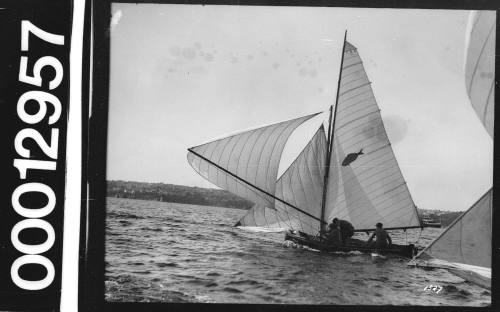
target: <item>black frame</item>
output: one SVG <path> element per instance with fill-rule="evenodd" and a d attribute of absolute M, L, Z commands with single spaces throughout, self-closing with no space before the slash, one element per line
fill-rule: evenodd
<path fill-rule="evenodd" d="M 104 302 L 104 261 L 105 251 L 104 246 L 105 224 L 106 166 L 107 136 L 103 133 L 108 125 L 108 108 L 110 41 L 109 23 L 111 14 L 111 3 L 148 3 L 218 5 L 263 5 L 288 6 L 345 7 L 440 9 L 456 9 L 497 10 L 497 30 L 500 29 L 500 3 L 489 0 L 453 0 L 437 2 L 433 0 L 411 0 L 402 2 L 389 0 L 342 0 L 336 1 L 318 0 L 308 1 L 286 0 L 271 1 L 259 0 L 172 1 L 164 0 L 137 1 L 121 0 L 116 1 L 104 0 L 89 0 L 91 4 L 87 2 L 85 22 L 85 38 L 84 47 L 89 47 L 90 21 L 91 14 L 93 22 L 93 39 L 92 46 L 84 51 L 84 70 L 83 85 L 84 103 L 92 99 L 91 113 L 88 106 L 83 108 L 83 133 L 82 196 L 80 255 L 79 311 L 141 311 L 186 310 L 203 311 L 207 310 L 230 311 L 237 309 L 241 311 L 300 311 L 308 309 L 315 311 L 356 311 L 360 309 L 372 311 L 402 310 L 397 306 L 363 306 L 295 305 L 273 304 L 262 305 L 252 304 L 155 303 L 118 303 Z M 437 307 L 409 306 L 403 309 L 409 311 L 461 311 L 465 310 L 484 311 L 494 311 L 500 308 L 498 297 L 500 290 L 496 264 L 500 264 L 500 227 L 494 225 L 492 235 L 493 252 L 492 285 L 492 305 L 488 307 L 467 308 L 456 306 Z M 498 144 L 494 146 L 494 194 L 500 191 L 497 181 L 500 156 Z M 493 224 L 500 224 L 500 212 L 497 208 L 493 213 Z M 493 204 L 498 207 L 500 203 L 500 196 L 493 196 Z M 496 136 L 500 138 L 500 122 L 495 127 Z M 499 62 L 495 62 L 496 73 L 500 73 Z M 89 77 L 92 77 L 92 94 L 90 94 Z M 93 53 L 92 68 L 90 66 L 90 49 Z M 500 94 L 497 75 L 496 94 Z M 496 51 L 500 51 L 497 36 Z M 89 198 L 84 198 L 87 193 Z"/>
<path fill-rule="evenodd" d="M 63 237 L 64 229 L 64 199 L 66 188 L 65 179 L 67 136 L 70 89 L 70 47 L 72 40 L 72 0 L 47 0 L 43 2 L 27 0 L 17 1 L 1 1 L 0 20 L 0 36 L 2 40 L 2 47 L 0 51 L 0 101 L 3 119 L 1 136 L 2 150 L 2 188 L 0 194 L 0 310 L 51 310 L 58 309 L 61 297 Z M 28 253 L 16 249 L 12 242 L 11 231 L 16 224 L 32 218 L 48 222 L 54 231 L 54 243 L 45 251 L 40 254 L 52 263 L 54 270 L 54 278 L 45 288 L 31 290 L 23 288 L 13 281 L 10 272 L 13 262 Z M 41 218 L 25 217 L 14 211 L 11 201 L 13 191 L 19 187 L 28 183 L 42 183 L 53 191 L 55 197 L 53 210 Z M 29 123 L 21 119 L 16 109 L 16 104 L 21 96 L 33 91 L 52 95 L 60 101 L 60 115 L 53 124 L 48 124 L 46 116 L 41 120 L 34 123 Z M 61 80 L 54 88 L 50 88 L 48 83 L 52 78 L 51 69 L 40 71 L 40 84 L 20 80 L 21 71 L 20 58 L 25 56 L 28 64 L 24 71 L 28 76 L 35 75 L 33 64 L 45 56 L 54 57 L 60 65 Z M 32 128 L 55 147 L 55 157 L 50 157 L 40 149 L 39 144 L 27 143 L 30 155 L 22 157 L 14 147 L 14 141 L 20 131 Z M 55 43 L 30 35 L 29 48 L 23 50 L 21 46 L 22 30 L 22 21 L 28 21 L 42 31 L 65 37 L 63 42 Z M 26 173 L 25 178 L 21 178 L 20 173 L 13 165 L 15 159 L 50 161 L 55 165 L 52 170 L 30 170 Z M 47 270 L 33 264 L 32 268 L 23 265 L 23 269 L 19 275 L 26 280 L 37 280 L 42 278 Z M 41 232 L 37 231 L 25 234 L 24 241 L 30 244 L 40 238 Z M 28 207 L 37 207 L 39 200 L 28 197 Z M 58 139 L 53 141 L 50 134 L 53 129 L 58 129 L 59 133 Z M 52 106 L 48 105 L 47 115 L 53 112 Z"/>

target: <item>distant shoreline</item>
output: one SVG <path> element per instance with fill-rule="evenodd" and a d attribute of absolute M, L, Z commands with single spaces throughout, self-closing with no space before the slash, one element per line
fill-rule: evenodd
<path fill-rule="evenodd" d="M 211 206 L 242 209 L 249 209 L 253 206 L 252 202 L 234 195 L 227 191 L 221 190 L 160 183 L 153 183 L 126 181 L 107 181 L 107 197 L 138 199 L 165 202 Z"/>
<path fill-rule="evenodd" d="M 247 210 L 254 206 L 252 202 L 237 196 L 227 191 L 215 189 L 185 186 L 172 184 L 139 182 L 129 181 L 113 180 L 107 182 L 107 197 L 125 198 L 177 203 L 219 207 L 243 209 Z M 436 221 L 440 221 L 443 227 L 447 226 L 462 213 L 462 211 L 454 212 L 450 212 L 417 208 L 418 212 L 420 216 L 425 215 Z"/>

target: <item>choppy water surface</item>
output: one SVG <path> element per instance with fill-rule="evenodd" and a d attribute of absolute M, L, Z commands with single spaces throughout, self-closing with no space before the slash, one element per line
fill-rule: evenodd
<path fill-rule="evenodd" d="M 489 305 L 491 301 L 490 292 L 467 282 L 443 269 L 429 270 L 408 267 L 405 260 L 394 258 L 383 260 L 373 260 L 369 254 L 334 254 L 282 247 L 284 233 L 257 233 L 245 231 L 231 226 L 246 212 L 244 210 L 125 199 L 108 198 L 107 207 L 106 242 L 106 301 L 257 303 L 326 304 L 381 304 L 404 305 Z M 415 242 L 421 230 L 409 230 L 407 236 L 402 232 L 391 232 L 394 243 Z M 418 244 L 424 246 L 440 233 L 443 229 L 424 229 Z M 429 285 L 438 285 L 444 288 L 438 294 L 424 289 Z M 368 238 L 365 234 L 359 234 L 362 239 Z"/>

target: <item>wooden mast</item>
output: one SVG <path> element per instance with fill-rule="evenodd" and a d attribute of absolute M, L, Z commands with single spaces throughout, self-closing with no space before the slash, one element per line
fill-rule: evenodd
<path fill-rule="evenodd" d="M 331 155 L 333 147 L 333 135 L 336 116 L 338 103 L 340 85 L 341 81 L 342 70 L 345 50 L 346 39 L 347 33 L 346 29 L 345 33 L 342 51 L 338 82 L 335 105 L 334 110 L 332 123 L 332 105 L 330 108 L 330 113 L 328 129 L 327 148 L 326 165 L 325 170 L 323 190 L 322 199 L 321 213 L 320 232 L 324 231 L 325 223 L 326 225 L 325 216 L 325 211 L 326 199 L 330 167 L 330 163 Z"/>

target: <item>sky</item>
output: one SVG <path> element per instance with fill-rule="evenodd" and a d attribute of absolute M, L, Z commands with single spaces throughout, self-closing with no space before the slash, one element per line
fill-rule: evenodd
<path fill-rule="evenodd" d="M 167 183 L 204 187 L 215 187 L 196 173 L 189 165 L 186 158 L 188 148 L 237 131 L 327 110 L 335 101 L 344 32 L 348 31 L 347 40 L 357 47 L 372 85 L 392 147 L 415 203 L 420 209 L 465 210 L 492 186 L 493 143 L 471 106 L 466 92 L 464 79 L 465 35 L 469 11 L 380 9 L 183 5 L 159 4 L 113 4 L 111 22 L 111 44 L 107 179 Z M 290 139 L 284 151 L 280 171 L 286 168 L 327 115 L 323 113 L 298 129 Z"/>

